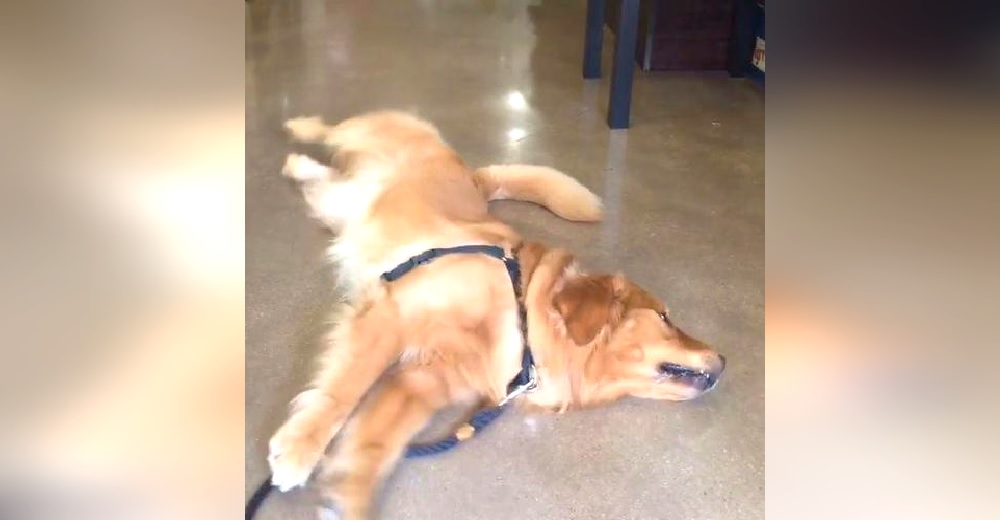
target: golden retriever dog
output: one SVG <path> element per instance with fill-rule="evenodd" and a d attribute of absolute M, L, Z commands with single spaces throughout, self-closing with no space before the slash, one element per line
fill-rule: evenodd
<path fill-rule="evenodd" d="M 285 124 L 295 140 L 325 144 L 332 152 L 331 167 L 294 153 L 288 157 L 283 174 L 299 182 L 313 215 L 337 233 L 329 252 L 347 297 L 328 336 L 318 372 L 310 387 L 293 400 L 289 417 L 269 441 L 272 483 L 282 491 L 304 484 L 336 434 L 341 438 L 327 464 L 321 493 L 349 520 L 370 519 L 375 491 L 414 437 L 441 408 L 461 401 L 495 406 L 508 398 L 508 383 L 521 372 L 523 348 L 520 309 L 525 309 L 527 342 L 534 359 L 537 386 L 513 401 L 555 411 L 604 404 L 626 396 L 668 400 L 689 400 L 713 388 L 725 365 L 724 358 L 671 323 L 662 301 L 619 274 L 587 274 L 568 251 L 525 241 L 517 232 L 488 213 L 488 201 L 502 199 L 529 200 L 573 221 L 598 221 L 603 211 L 599 198 L 569 176 L 548 167 L 509 165 L 470 169 L 447 144 L 434 126 L 412 115 L 398 112 L 378 112 L 349 119 L 331 127 L 316 118 L 296 118 Z M 382 275 L 427 250 L 464 245 L 495 245 L 520 264 L 520 302 L 503 260 L 482 254 L 449 254 L 416 266 L 397 279 L 386 281 Z"/>

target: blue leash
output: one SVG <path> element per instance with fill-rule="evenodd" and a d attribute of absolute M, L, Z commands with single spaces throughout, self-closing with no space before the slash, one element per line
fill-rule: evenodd
<path fill-rule="evenodd" d="M 405 458 L 409 459 L 430 456 L 445 452 L 454 448 L 461 442 L 470 438 L 484 429 L 497 418 L 503 414 L 505 406 L 500 406 L 480 410 L 468 422 L 457 429 L 455 433 L 440 440 L 428 443 L 414 443 L 409 445 L 405 453 Z"/>

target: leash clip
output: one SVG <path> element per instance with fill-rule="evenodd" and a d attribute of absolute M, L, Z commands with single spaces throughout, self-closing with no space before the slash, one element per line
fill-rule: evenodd
<path fill-rule="evenodd" d="M 536 370 L 534 365 L 529 366 L 527 371 L 528 381 L 512 390 L 506 397 L 499 402 L 497 406 L 500 407 L 504 406 L 513 399 L 527 393 L 530 393 L 537 389 L 538 380 Z"/>

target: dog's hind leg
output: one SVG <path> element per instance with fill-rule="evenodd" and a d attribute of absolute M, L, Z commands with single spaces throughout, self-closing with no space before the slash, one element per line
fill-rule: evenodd
<path fill-rule="evenodd" d="M 301 142 L 306 142 L 319 143 L 324 141 L 333 127 L 325 124 L 320 116 L 310 116 L 308 117 L 298 117 L 290 119 L 285 122 L 284 127 L 291 137 Z"/>
<path fill-rule="evenodd" d="M 329 336 L 329 345 L 321 361 L 321 369 L 310 388 L 294 399 L 291 415 L 270 440 L 268 459 L 273 473 L 272 482 L 283 491 L 304 484 L 332 438 L 338 433 L 347 418 L 364 395 L 384 371 L 398 359 L 403 347 L 399 331 L 394 325 L 399 319 L 395 304 L 387 298 L 381 298 L 356 312 L 346 305 L 347 315 L 339 321 Z"/>
<path fill-rule="evenodd" d="M 403 455 L 410 440 L 424 428 L 437 411 L 462 398 L 462 392 L 476 398 L 472 391 L 464 392 L 432 369 L 422 367 L 404 369 L 388 378 L 385 383 L 368 397 L 348 423 L 332 457 L 324 463 L 317 480 L 321 495 L 328 506 L 337 509 L 342 520 L 366 520 L 372 517 L 371 507 L 380 484 Z"/>

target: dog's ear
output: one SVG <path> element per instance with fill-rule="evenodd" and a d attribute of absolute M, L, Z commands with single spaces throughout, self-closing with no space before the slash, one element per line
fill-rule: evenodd
<path fill-rule="evenodd" d="M 562 317 L 569 335 L 573 341 L 579 345 L 590 344 L 602 331 L 613 329 L 624 317 L 627 311 L 634 309 L 651 309 L 657 312 L 666 312 L 665 306 L 655 297 L 620 274 L 615 275 L 585 276 L 568 281 L 565 286 L 553 299 L 553 305 Z"/>
<path fill-rule="evenodd" d="M 563 318 L 567 332 L 572 340 L 579 345 L 589 344 L 605 329 L 614 327 L 622 318 L 625 308 L 625 302 L 628 297 L 628 283 L 622 276 L 585 276 L 568 281 L 563 289 L 556 294 L 553 300 L 554 307 Z"/>
<path fill-rule="evenodd" d="M 628 280 L 622 274 L 616 275 L 621 281 L 623 287 L 619 292 L 622 298 L 625 311 L 633 309 L 651 309 L 657 312 L 666 312 L 667 310 L 663 303 L 649 292 Z"/>

